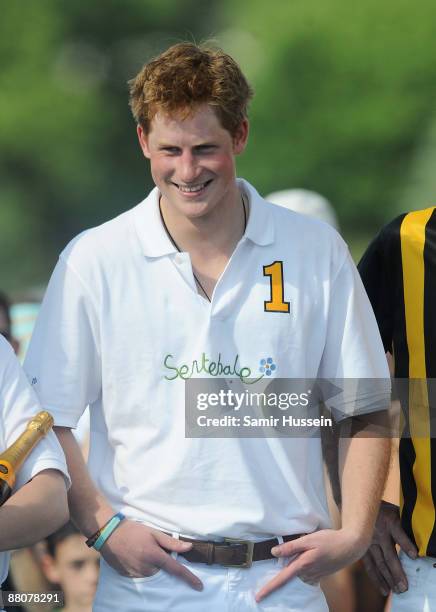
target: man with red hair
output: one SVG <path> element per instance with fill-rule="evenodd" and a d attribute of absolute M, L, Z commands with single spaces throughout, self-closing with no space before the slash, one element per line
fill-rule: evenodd
<path fill-rule="evenodd" d="M 236 179 L 235 159 L 246 147 L 249 132 L 247 109 L 252 91 L 235 60 L 220 50 L 184 43 L 173 46 L 145 66 L 130 84 L 130 102 L 143 155 L 148 159 L 156 187 L 142 203 L 111 221 L 78 236 L 64 249 L 51 279 L 25 365 L 44 406 L 52 408 L 73 479 L 69 509 L 90 544 L 101 551 L 103 559 L 94 610 L 163 611 L 288 610 L 327 610 L 318 579 L 363 556 L 370 540 L 387 462 L 387 446 L 381 439 L 341 439 L 342 528 L 331 531 L 324 489 L 320 438 L 185 436 L 185 383 L 194 377 L 236 379 L 236 384 L 281 378 L 388 378 L 388 373 L 375 319 L 345 244 L 331 227 L 265 202 L 248 182 Z M 90 478 L 71 432 L 87 403 L 91 412 Z"/>

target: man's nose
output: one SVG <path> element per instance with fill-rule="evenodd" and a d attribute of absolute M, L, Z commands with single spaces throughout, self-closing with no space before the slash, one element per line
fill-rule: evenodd
<path fill-rule="evenodd" d="M 179 179 L 187 184 L 192 182 L 198 177 L 199 173 L 199 169 L 197 161 L 194 155 L 190 152 L 184 152 L 179 159 L 180 164 L 179 167 Z"/>

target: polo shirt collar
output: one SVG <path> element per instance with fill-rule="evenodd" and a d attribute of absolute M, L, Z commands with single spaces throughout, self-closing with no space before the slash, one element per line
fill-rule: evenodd
<path fill-rule="evenodd" d="M 159 191 L 156 186 L 150 193 L 147 198 L 133 209 L 134 223 L 138 239 L 145 257 L 159 257 L 177 253 L 177 249 L 169 238 L 162 223 L 159 208 Z M 250 213 L 244 237 L 261 246 L 270 245 L 274 240 L 274 229 L 271 205 L 263 200 L 255 189 L 246 181 L 242 179 L 237 179 L 237 183 L 242 192 L 248 197 L 250 208 Z"/>
<path fill-rule="evenodd" d="M 274 240 L 273 205 L 265 201 L 251 184 L 242 179 L 237 179 L 237 183 L 240 189 L 248 198 L 250 206 L 250 212 L 246 230 L 244 236 L 259 246 L 266 246 L 272 244 Z"/>
<path fill-rule="evenodd" d="M 150 193 L 146 199 L 133 209 L 134 217 L 134 222 L 138 238 L 144 255 L 148 257 L 159 257 L 175 253 L 177 253 L 177 249 L 169 238 L 162 223 L 159 208 L 159 204 L 160 192 L 156 186 Z"/>

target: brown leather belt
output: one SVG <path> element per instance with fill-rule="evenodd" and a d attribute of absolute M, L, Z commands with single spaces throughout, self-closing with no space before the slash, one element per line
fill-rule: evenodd
<path fill-rule="evenodd" d="M 250 568 L 253 562 L 276 558 L 271 553 L 272 548 L 280 544 L 277 538 L 273 538 L 265 541 L 257 542 L 228 538 L 221 542 L 195 540 L 188 538 L 180 537 L 180 540 L 193 543 L 193 547 L 189 551 L 179 554 L 189 561 L 194 563 L 217 564 L 228 567 L 235 567 Z M 283 541 L 288 542 L 297 539 L 306 534 L 296 534 L 292 535 L 283 536 Z"/>

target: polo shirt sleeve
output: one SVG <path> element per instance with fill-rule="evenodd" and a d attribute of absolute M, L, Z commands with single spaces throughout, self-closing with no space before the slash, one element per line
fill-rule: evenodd
<path fill-rule="evenodd" d="M 376 320 L 370 303 L 355 265 L 347 249 L 344 259 L 331 283 L 328 320 L 325 346 L 319 372 L 319 378 L 333 380 L 333 384 L 341 390 L 330 402 L 326 402 L 331 408 L 335 408 L 338 418 L 378 411 L 387 407 L 390 400 L 390 377 L 386 358 Z"/>
<path fill-rule="evenodd" d="M 63 255 L 61 255 L 50 280 L 38 317 L 24 364 L 25 371 L 43 407 L 53 414 L 56 425 L 75 428 L 87 405 L 92 405 L 101 394 L 101 373 L 99 331 L 95 305 L 89 288 L 83 281 L 80 275 Z"/>
<path fill-rule="evenodd" d="M 1 358 L 0 375 L 1 421 L 1 442 L 3 446 L 1 452 L 11 445 L 24 431 L 29 420 L 38 413 L 41 409 L 36 396 L 29 384 L 23 371 L 16 357 L 11 349 L 1 346 L 0 353 Z M 19 488 L 40 472 L 46 469 L 56 469 L 63 474 L 67 487 L 71 486 L 64 454 L 55 434 L 51 430 L 35 447 L 27 458 L 18 473 L 15 488 Z"/>

